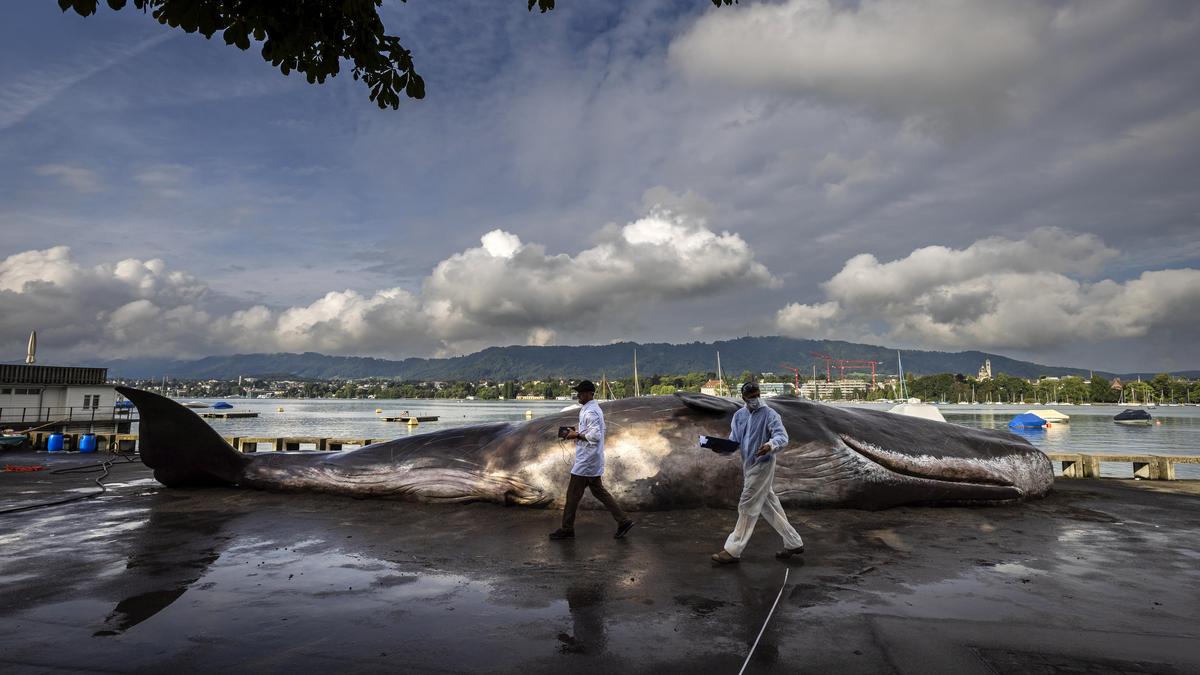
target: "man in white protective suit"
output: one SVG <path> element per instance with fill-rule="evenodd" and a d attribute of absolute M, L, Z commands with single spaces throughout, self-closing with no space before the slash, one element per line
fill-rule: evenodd
<path fill-rule="evenodd" d="M 760 514 L 783 538 L 784 548 L 775 554 L 777 558 L 784 559 L 803 553 L 804 547 L 801 537 L 788 521 L 779 499 L 773 490 L 776 459 L 774 453 L 788 444 L 788 436 L 779 414 L 763 403 L 759 387 L 755 382 L 742 384 L 741 393 L 745 405 L 734 414 L 731 424 L 730 440 L 739 443 L 738 455 L 743 463 L 744 483 L 738 506 L 738 518 L 735 528 L 729 535 L 722 550 L 711 556 L 713 561 L 720 564 L 738 563 L 753 531 Z"/>

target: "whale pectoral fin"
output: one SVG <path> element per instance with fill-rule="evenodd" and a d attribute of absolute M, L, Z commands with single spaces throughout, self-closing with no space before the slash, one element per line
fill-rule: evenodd
<path fill-rule="evenodd" d="M 702 413 L 712 415 L 723 415 L 735 412 L 741 407 L 733 401 L 709 395 L 686 392 L 676 392 L 675 396 L 687 407 Z"/>
<path fill-rule="evenodd" d="M 130 400 L 137 407 L 139 415 L 139 455 L 144 464 L 153 469 L 156 480 L 170 487 L 214 485 L 227 485 L 237 483 L 250 460 L 235 450 L 208 424 L 192 411 L 166 397 L 138 389 L 117 386 L 116 390 Z"/>

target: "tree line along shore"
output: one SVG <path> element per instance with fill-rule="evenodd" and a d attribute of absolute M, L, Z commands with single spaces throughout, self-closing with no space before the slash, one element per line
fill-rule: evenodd
<path fill-rule="evenodd" d="M 846 377 L 846 387 L 825 387 L 822 398 L 837 400 L 893 400 L 908 396 L 930 401 L 996 403 L 1045 401 L 1098 404 L 1124 402 L 1200 403 L 1200 380 L 1189 380 L 1162 373 L 1148 380 L 1128 382 L 1100 377 L 1046 377 L 1032 380 L 999 373 L 989 379 L 950 373 L 907 375 L 902 389 L 896 376 L 879 376 L 873 388 L 867 376 Z M 401 381 L 383 378 L 312 380 L 282 376 L 219 380 L 132 380 L 119 383 L 159 391 L 177 398 L 226 398 L 233 397 L 365 399 L 462 399 L 493 400 L 532 399 L 561 400 L 571 398 L 577 379 L 481 381 Z M 684 374 L 642 376 L 636 386 L 632 377 L 585 376 L 602 384 L 605 398 L 623 398 L 635 395 L 668 395 L 677 392 L 698 392 L 717 381 L 715 372 L 692 372 Z M 743 373 L 723 377 L 726 388 L 734 392 L 739 383 L 750 380 L 787 384 L 796 382 L 791 373 Z M 814 378 L 800 377 L 801 387 Z"/>

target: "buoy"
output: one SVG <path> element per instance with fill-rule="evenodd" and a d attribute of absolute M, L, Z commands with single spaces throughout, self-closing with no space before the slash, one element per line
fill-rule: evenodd
<path fill-rule="evenodd" d="M 1052 426 L 1052 424 L 1048 422 L 1045 425 L 1046 428 L 1051 428 Z"/>
<path fill-rule="evenodd" d="M 416 418 L 414 417 L 409 417 L 407 420 L 407 425 L 410 426 L 417 426 L 418 422 Z"/>
<path fill-rule="evenodd" d="M 1156 420 L 1156 425 L 1161 425 L 1161 420 Z"/>
<path fill-rule="evenodd" d="M 277 407 L 277 412 L 281 413 L 284 412 L 284 408 L 282 407 Z"/>
<path fill-rule="evenodd" d="M 382 409 L 378 408 L 374 410 L 376 414 L 380 414 L 383 412 Z"/>
<path fill-rule="evenodd" d="M 526 410 L 525 413 L 525 417 L 528 421 L 528 419 L 532 419 L 533 415 L 533 411 L 531 410 Z"/>

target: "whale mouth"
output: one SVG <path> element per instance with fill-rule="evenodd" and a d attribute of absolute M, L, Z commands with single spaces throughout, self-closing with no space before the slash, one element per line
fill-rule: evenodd
<path fill-rule="evenodd" d="M 937 482 L 996 488 L 1006 488 L 1016 492 L 1016 496 L 1020 496 L 1023 492 L 1013 481 L 1002 475 L 992 467 L 975 460 L 942 458 L 936 462 L 922 462 L 919 458 L 885 449 L 844 434 L 839 434 L 840 438 L 847 447 L 877 465 L 891 472 L 911 478 Z"/>

